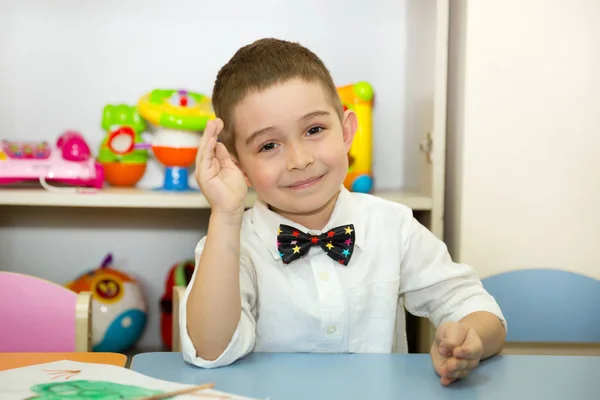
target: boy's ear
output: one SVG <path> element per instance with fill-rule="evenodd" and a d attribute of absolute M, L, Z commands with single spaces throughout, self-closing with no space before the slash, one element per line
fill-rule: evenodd
<path fill-rule="evenodd" d="M 357 119 L 356 115 L 353 111 L 348 109 L 344 113 L 342 122 L 343 134 L 343 139 L 346 146 L 346 151 L 349 152 L 352 144 L 353 139 L 357 129 Z"/>

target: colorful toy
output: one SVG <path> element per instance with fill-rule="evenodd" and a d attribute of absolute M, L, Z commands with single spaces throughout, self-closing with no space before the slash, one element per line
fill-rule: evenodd
<path fill-rule="evenodd" d="M 58 138 L 54 146 L 45 141 L 33 142 L 0 140 L 0 184 L 10 184 L 25 181 L 38 181 L 47 189 L 52 189 L 48 182 L 63 183 L 69 185 L 102 188 L 104 180 L 103 167 L 93 157 L 89 147 L 82 135 L 75 131 L 67 131 Z"/>
<path fill-rule="evenodd" d="M 139 339 L 146 325 L 146 303 L 138 283 L 128 275 L 111 267 L 112 263 L 112 256 L 109 252 L 99 268 L 86 272 L 64 286 L 76 292 L 88 291 L 92 293 L 93 316 L 92 327 L 92 339 L 93 351 L 104 352 L 122 352 L 130 348 Z"/>
<path fill-rule="evenodd" d="M 149 146 L 142 138 L 141 134 L 147 127 L 134 106 L 124 104 L 112 105 L 108 104 L 103 108 L 102 128 L 106 131 L 106 135 L 101 144 L 98 159 L 104 168 L 106 181 L 113 186 L 128 187 L 135 186 L 143 176 L 146 170 Z"/>
<path fill-rule="evenodd" d="M 156 159 L 165 166 L 165 176 L 162 190 L 183 191 L 191 190 L 188 184 L 188 167 L 194 163 L 201 136 L 207 122 L 215 117 L 210 98 L 198 93 L 191 92 L 184 90 L 156 89 L 141 98 L 138 103 L 138 111 L 142 117 L 157 128 L 152 143 L 152 150 Z"/>
<path fill-rule="evenodd" d="M 195 267 L 195 261 L 192 258 L 173 265 L 169 271 L 165 284 L 164 293 L 160 301 L 161 313 L 161 334 L 164 345 L 167 349 L 172 350 L 172 339 L 173 287 L 178 286 L 187 287 L 187 286 L 191 280 Z"/>
<path fill-rule="evenodd" d="M 372 165 L 372 113 L 374 92 L 370 84 L 366 82 L 359 82 L 354 84 L 344 86 L 338 88 L 338 92 L 345 110 L 349 109 L 355 112 L 358 121 L 358 125 L 349 154 L 349 169 L 344 184 L 347 189 L 356 192 L 369 193 L 373 188 Z"/>

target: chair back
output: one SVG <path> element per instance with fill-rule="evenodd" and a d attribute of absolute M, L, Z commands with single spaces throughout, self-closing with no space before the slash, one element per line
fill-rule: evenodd
<path fill-rule="evenodd" d="M 482 280 L 484 287 L 494 296 L 505 316 L 508 325 L 507 342 L 548 343 L 575 343 L 584 344 L 600 343 L 600 281 L 577 273 L 555 269 L 525 269 L 501 273 Z"/>
<path fill-rule="evenodd" d="M 60 352 L 91 351 L 91 296 L 89 292 L 78 294 L 58 284 L 36 277 L 19 273 L 0 271 L 0 330 L 0 352 Z"/>

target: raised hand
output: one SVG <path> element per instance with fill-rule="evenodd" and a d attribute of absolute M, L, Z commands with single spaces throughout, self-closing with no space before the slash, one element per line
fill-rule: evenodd
<path fill-rule="evenodd" d="M 208 122 L 202 136 L 196 161 L 195 178 L 202 192 L 210 204 L 213 212 L 229 213 L 240 212 L 244 210 L 245 199 L 247 192 L 247 186 L 243 174 L 234 162 L 223 143 L 217 141 L 219 135 L 223 129 L 223 121 L 217 118 Z"/>

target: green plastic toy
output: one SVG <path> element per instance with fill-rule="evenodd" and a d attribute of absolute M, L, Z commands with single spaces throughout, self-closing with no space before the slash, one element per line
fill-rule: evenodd
<path fill-rule="evenodd" d="M 106 135 L 101 143 L 98 160 L 104 167 L 106 181 L 114 186 L 134 186 L 142 177 L 145 172 L 150 144 L 145 142 L 141 135 L 146 129 L 145 123 L 137 111 L 137 107 L 124 104 L 110 105 L 103 107 L 102 128 L 106 131 Z"/>

